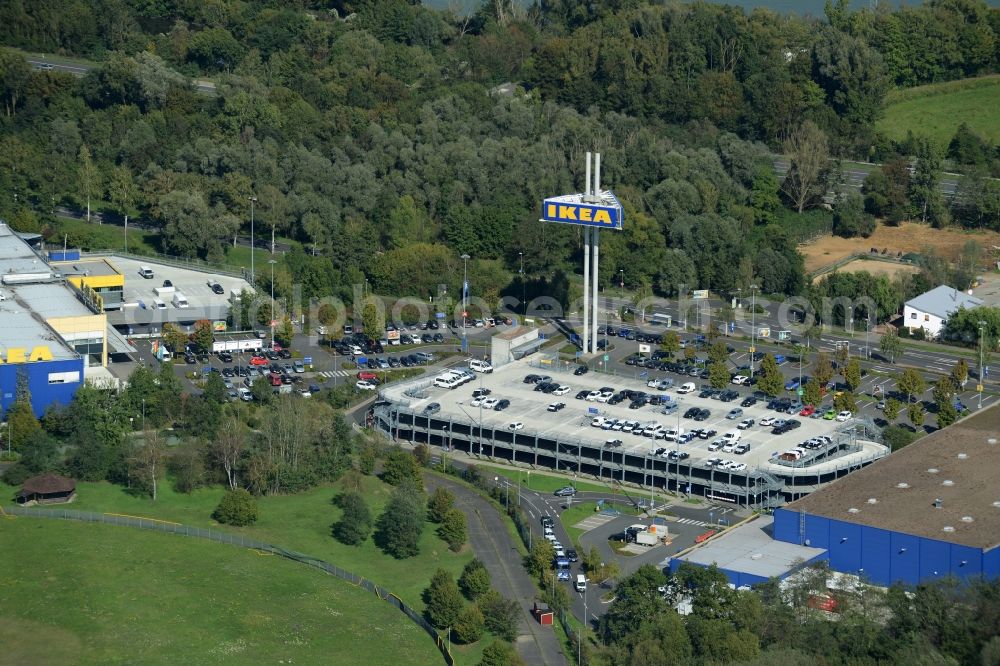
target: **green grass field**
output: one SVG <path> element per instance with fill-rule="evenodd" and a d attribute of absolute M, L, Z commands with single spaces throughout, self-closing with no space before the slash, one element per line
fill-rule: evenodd
<path fill-rule="evenodd" d="M 0 561 L 7 563 L 0 587 L 0 664 L 216 663 L 437 664 L 443 662 L 430 637 L 393 607 L 360 588 L 297 563 L 222 544 L 128 528 L 57 520 L 17 518 L 0 520 Z"/>
<path fill-rule="evenodd" d="M 370 539 L 359 546 L 344 546 L 331 536 L 331 525 L 340 518 L 341 510 L 331 503 L 340 490 L 338 484 L 322 486 L 296 495 L 259 497 L 259 520 L 254 526 L 242 528 L 218 525 L 210 517 L 224 490 L 219 487 L 198 490 L 188 495 L 174 492 L 168 483 L 162 481 L 157 501 L 131 495 L 122 488 L 108 483 L 77 482 L 77 501 L 59 508 L 146 517 L 239 533 L 322 559 L 369 579 L 397 595 L 409 606 L 422 613 L 424 607 L 421 593 L 438 567 L 451 572 L 457 580 L 464 565 L 474 557 L 468 546 L 458 554 L 454 553 L 436 536 L 433 524 L 427 523 L 420 543 L 421 553 L 412 559 L 397 560 L 383 553 Z M 391 493 L 391 488 L 374 477 L 364 477 L 362 490 L 374 515 L 378 516 Z M 483 648 L 492 640 L 488 637 L 471 646 L 453 646 L 453 653 L 460 663 L 478 663 Z M 10 505 L 17 488 L 0 483 L 0 504 Z M 409 621 L 400 614 L 400 622 Z M 0 521 L 0 530 L 7 524 Z"/>
<path fill-rule="evenodd" d="M 1000 142 L 1000 75 L 934 84 L 893 92 L 887 96 L 884 116 L 876 125 L 877 129 L 893 139 L 900 140 L 905 139 L 908 131 L 928 137 L 942 148 L 947 146 L 959 125 L 964 122 L 979 136 L 994 143 Z"/>

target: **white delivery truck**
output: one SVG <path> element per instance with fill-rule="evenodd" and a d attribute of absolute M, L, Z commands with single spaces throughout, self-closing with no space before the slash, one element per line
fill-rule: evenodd
<path fill-rule="evenodd" d="M 175 308 L 189 308 L 189 303 L 185 296 L 180 292 L 175 292 L 172 302 Z"/>

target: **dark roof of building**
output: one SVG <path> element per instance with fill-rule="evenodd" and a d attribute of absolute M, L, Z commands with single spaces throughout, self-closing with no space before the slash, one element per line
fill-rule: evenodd
<path fill-rule="evenodd" d="M 25 496 L 35 494 L 52 494 L 73 492 L 75 489 L 75 481 L 72 479 L 53 474 L 46 474 L 26 479 L 22 485 L 20 495 Z"/>
<path fill-rule="evenodd" d="M 882 459 L 788 505 L 786 509 L 977 548 L 990 549 L 1000 544 L 1000 414 L 1000 406 L 994 406 L 929 435 Z"/>

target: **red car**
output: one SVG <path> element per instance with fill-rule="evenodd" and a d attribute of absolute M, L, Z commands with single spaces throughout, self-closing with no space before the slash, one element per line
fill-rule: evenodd
<path fill-rule="evenodd" d="M 282 386 L 282 380 L 281 375 L 273 373 L 269 375 L 270 384 L 274 387 Z"/>
<path fill-rule="evenodd" d="M 250 364 L 254 366 L 264 366 L 269 365 L 269 361 L 266 358 L 255 356 L 250 359 Z"/>
<path fill-rule="evenodd" d="M 810 416 L 815 413 L 815 407 L 812 405 L 805 405 L 799 413 L 800 416 Z"/>
<path fill-rule="evenodd" d="M 379 376 L 376 373 L 368 371 L 362 371 L 357 373 L 357 378 L 360 380 L 364 380 L 369 381 L 375 379 Z"/>

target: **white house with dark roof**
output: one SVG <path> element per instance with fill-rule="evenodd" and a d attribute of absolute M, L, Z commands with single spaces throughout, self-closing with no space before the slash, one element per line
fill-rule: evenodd
<path fill-rule="evenodd" d="M 904 319 L 903 326 L 911 330 L 923 328 L 927 337 L 938 337 L 950 315 L 961 308 L 973 308 L 983 304 L 982 300 L 950 287 L 941 285 L 906 302 L 904 306 Z"/>

